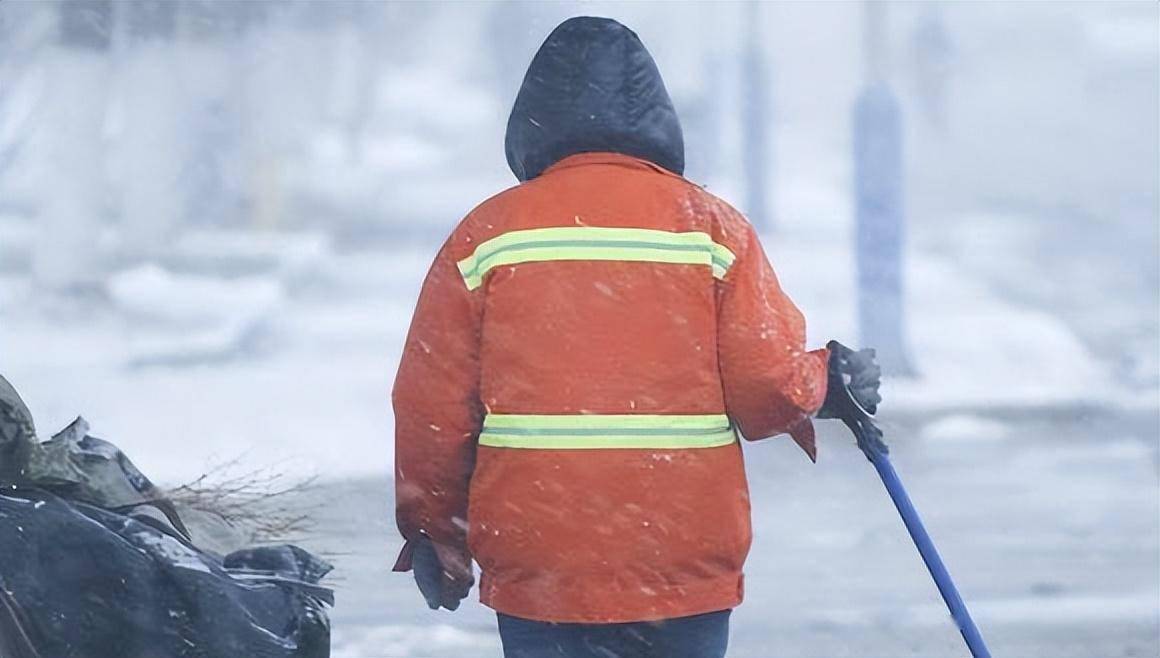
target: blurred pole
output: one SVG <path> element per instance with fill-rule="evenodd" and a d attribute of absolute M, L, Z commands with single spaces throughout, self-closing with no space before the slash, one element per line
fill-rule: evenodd
<path fill-rule="evenodd" d="M 761 31 L 761 2 L 751 1 L 745 4 L 745 21 L 747 25 L 747 35 L 743 59 L 742 82 L 743 162 L 746 184 L 746 212 L 752 223 L 763 230 L 773 229 L 772 223 L 768 217 L 769 153 L 768 146 L 769 124 L 772 119 L 770 109 L 767 73 L 764 59 L 763 38 Z"/>
<path fill-rule="evenodd" d="M 39 218 L 33 256 L 33 274 L 38 285 L 49 290 L 73 293 L 90 291 L 101 285 L 99 245 L 106 207 L 105 163 L 103 154 L 112 22 L 111 0 L 65 0 L 57 5 L 58 47 L 49 56 L 42 103 L 43 141 L 36 145 L 45 166 L 37 186 Z"/>
<path fill-rule="evenodd" d="M 175 41 L 178 4 L 167 0 L 131 0 L 115 5 L 124 19 L 127 44 L 123 57 L 124 64 L 118 72 L 123 124 L 117 143 L 122 175 L 122 242 L 127 255 L 134 259 L 151 259 L 163 247 L 181 218 L 183 199 L 180 187 L 180 177 L 187 155 L 182 119 L 187 104 L 181 96 L 181 88 L 177 74 Z"/>
<path fill-rule="evenodd" d="M 867 1 L 864 5 L 864 60 L 866 64 L 866 83 L 855 103 L 853 119 L 856 231 L 856 250 L 860 339 L 862 345 L 875 348 L 885 373 L 910 376 L 913 372 L 906 346 L 903 282 L 904 216 L 903 198 L 902 121 L 900 106 L 887 81 L 886 3 Z"/>

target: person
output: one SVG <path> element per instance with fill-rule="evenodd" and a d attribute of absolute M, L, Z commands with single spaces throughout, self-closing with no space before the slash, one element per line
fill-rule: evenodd
<path fill-rule="evenodd" d="M 805 348 L 804 319 L 782 290 L 751 225 L 734 209 L 685 178 L 682 128 L 654 62 L 635 33 L 613 20 L 578 16 L 557 26 L 533 58 L 508 121 L 505 154 L 520 184 L 482 203 L 459 224 L 434 260 L 419 297 L 395 382 L 397 523 L 406 541 L 395 569 L 412 570 L 429 607 L 455 610 L 473 585 L 472 559 L 480 564 L 480 601 L 495 610 L 506 657 L 721 657 L 727 647 L 729 612 L 742 601 L 742 567 L 751 541 L 750 506 L 738 435 L 755 440 L 787 433 L 813 460 L 816 446 L 811 418 L 841 389 L 871 411 L 878 401 L 877 376 L 870 352 Z"/>

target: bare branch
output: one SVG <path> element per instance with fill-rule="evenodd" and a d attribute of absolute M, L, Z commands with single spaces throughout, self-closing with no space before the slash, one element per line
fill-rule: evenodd
<path fill-rule="evenodd" d="M 291 477 L 276 466 L 253 468 L 243 468 L 244 454 L 231 460 L 214 465 L 196 479 L 168 491 L 166 496 L 178 506 L 213 515 L 247 535 L 250 543 L 259 544 L 298 541 L 311 534 L 315 526 L 313 516 L 321 503 L 311 503 L 309 494 L 315 490 L 316 477 Z"/>

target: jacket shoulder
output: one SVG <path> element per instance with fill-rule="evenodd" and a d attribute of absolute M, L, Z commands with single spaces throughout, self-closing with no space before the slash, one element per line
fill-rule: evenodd
<path fill-rule="evenodd" d="M 742 213 L 728 202 L 694 183 L 686 181 L 685 202 L 686 210 L 708 221 L 715 241 L 727 247 L 736 257 L 741 257 L 756 234 L 755 228 Z"/>
<path fill-rule="evenodd" d="M 510 216 L 512 209 L 517 206 L 528 192 L 529 184 L 519 184 L 504 190 L 481 202 L 468 212 L 452 231 L 444 246 L 444 250 L 458 261 L 473 253 L 477 245 L 501 234 L 505 231 L 506 217 Z"/>

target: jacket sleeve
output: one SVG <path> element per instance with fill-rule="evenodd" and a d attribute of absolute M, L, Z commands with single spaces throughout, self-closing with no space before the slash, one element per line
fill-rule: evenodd
<path fill-rule="evenodd" d="M 394 569 L 408 571 L 414 540 L 423 535 L 440 544 L 466 551 L 466 525 L 468 486 L 474 465 L 476 443 L 483 415 L 478 392 L 481 301 L 467 289 L 449 249 L 450 241 L 438 255 L 425 280 L 409 330 L 394 385 L 396 516 L 399 530 L 407 542 Z"/>
<path fill-rule="evenodd" d="M 805 323 L 802 314 L 784 293 L 753 229 L 748 223 L 741 221 L 743 227 L 734 261 L 720 285 L 718 324 L 718 351 L 727 411 L 746 439 L 755 440 L 786 433 L 816 462 L 816 451 L 811 416 L 821 406 L 826 393 L 828 353 L 825 349 L 805 351 Z"/>

